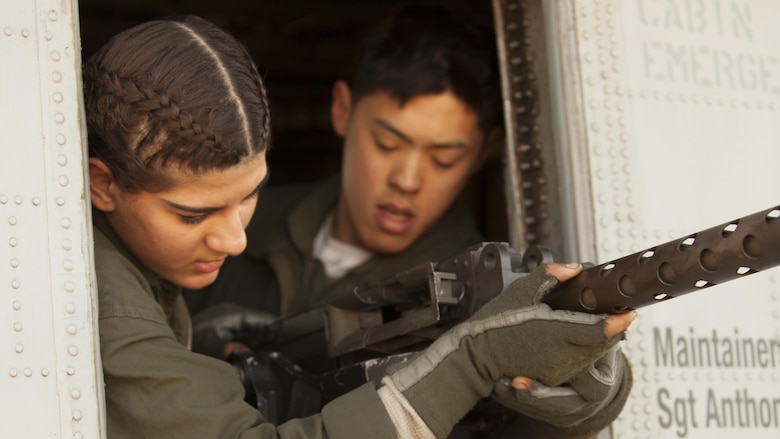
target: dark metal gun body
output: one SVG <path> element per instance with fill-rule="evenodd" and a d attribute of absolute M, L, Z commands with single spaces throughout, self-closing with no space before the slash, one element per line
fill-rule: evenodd
<path fill-rule="evenodd" d="M 535 247 L 522 254 L 503 242 L 486 242 L 470 248 L 455 257 L 442 261 L 425 263 L 383 281 L 375 286 L 355 289 L 332 299 L 324 306 L 326 335 L 328 352 L 331 357 L 338 357 L 360 350 L 368 350 L 375 354 L 391 354 L 405 352 L 435 339 L 450 327 L 467 318 L 514 281 L 532 271 L 541 261 L 553 259 L 550 253 L 542 247 Z"/>
<path fill-rule="evenodd" d="M 544 247 L 531 247 L 523 254 L 502 242 L 484 242 L 444 261 L 425 263 L 369 287 L 357 288 L 330 299 L 322 309 L 277 322 L 275 342 L 259 350 L 269 353 L 267 359 L 248 356 L 233 358 L 247 389 L 247 398 L 271 419 L 280 423 L 289 417 L 313 414 L 327 401 L 366 382 L 381 378 L 390 364 L 402 362 L 453 326 L 469 317 L 513 282 L 529 273 L 541 263 L 554 260 Z M 780 265 L 780 210 L 779 206 L 683 237 L 619 259 L 586 269 L 578 276 L 561 284 L 543 299 L 553 308 L 593 313 L 617 313 L 643 307 Z M 338 367 L 314 373 L 300 368 L 309 359 L 323 366 L 322 357 L 328 357 Z"/>

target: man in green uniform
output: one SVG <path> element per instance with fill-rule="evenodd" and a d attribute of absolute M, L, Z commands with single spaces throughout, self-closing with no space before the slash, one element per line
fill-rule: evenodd
<path fill-rule="evenodd" d="M 365 53 L 352 84 L 340 81 L 334 85 L 331 114 L 334 130 L 345 140 L 341 173 L 321 183 L 271 188 L 260 197 L 258 208 L 247 229 L 247 248 L 243 254 L 226 260 L 214 285 L 186 297 L 197 328 L 193 349 L 223 359 L 233 350 L 246 348 L 226 334 L 278 317 L 290 317 L 320 306 L 323 300 L 337 293 L 373 283 L 424 262 L 442 260 L 483 240 L 465 208 L 456 199 L 472 174 L 478 170 L 490 152 L 490 143 L 499 139 L 501 118 L 500 90 L 493 34 L 438 8 L 411 8 L 398 15 L 386 32 L 378 35 Z M 597 418 L 603 428 L 619 413 L 609 401 L 601 401 L 612 410 Z M 629 374 L 614 370 L 628 381 L 613 384 L 622 391 L 617 404 L 630 389 Z M 628 368 L 627 362 L 619 361 L 617 366 Z M 224 328 L 238 323 L 242 328 Z"/>
<path fill-rule="evenodd" d="M 472 174 L 478 170 L 489 153 L 489 142 L 499 139 L 501 122 L 500 86 L 496 70 L 495 45 L 492 34 L 434 9 L 412 9 L 398 18 L 388 32 L 379 36 L 367 50 L 352 85 L 340 80 L 334 85 L 331 112 L 333 127 L 344 140 L 342 172 L 320 183 L 272 187 L 259 199 L 259 207 L 247 229 L 248 245 L 243 255 L 227 259 L 215 284 L 187 300 L 194 315 L 214 305 L 228 303 L 286 318 L 319 306 L 323 299 L 339 291 L 372 283 L 423 262 L 443 259 L 483 240 L 468 212 L 456 199 Z"/>

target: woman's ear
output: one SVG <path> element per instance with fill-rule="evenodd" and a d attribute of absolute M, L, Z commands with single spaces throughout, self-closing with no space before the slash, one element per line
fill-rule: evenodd
<path fill-rule="evenodd" d="M 114 192 L 116 189 L 116 183 L 112 172 L 102 160 L 91 156 L 88 161 L 90 194 L 92 205 L 99 210 L 106 212 L 112 212 L 115 208 Z"/>
<path fill-rule="evenodd" d="M 351 112 L 351 92 L 349 86 L 345 81 L 340 80 L 335 82 L 332 88 L 331 116 L 332 126 L 335 132 L 341 137 L 345 137 Z"/>

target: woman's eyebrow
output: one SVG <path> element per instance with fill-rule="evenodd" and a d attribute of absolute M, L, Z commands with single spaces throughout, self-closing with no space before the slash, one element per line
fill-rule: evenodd
<path fill-rule="evenodd" d="M 258 194 L 264 189 L 268 182 L 270 177 L 270 170 L 267 170 L 265 176 L 253 191 L 249 193 L 246 197 L 244 197 L 245 200 L 250 198 Z"/>
<path fill-rule="evenodd" d="M 186 212 L 196 214 L 205 214 L 219 210 L 222 207 L 194 207 L 182 205 L 168 200 L 162 200 L 168 205 L 176 209 Z M 270 170 L 269 170 L 259 184 L 248 194 L 243 199 L 245 200 L 251 198 L 259 193 L 267 184 L 270 174 Z"/>

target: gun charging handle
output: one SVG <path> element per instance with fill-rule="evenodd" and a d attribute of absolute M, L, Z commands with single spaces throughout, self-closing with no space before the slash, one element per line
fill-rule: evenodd
<path fill-rule="evenodd" d="M 578 276 L 561 284 L 542 300 L 555 309 L 564 309 L 589 313 L 621 313 L 653 304 L 761 271 L 780 264 L 780 205 L 733 221 L 695 233 L 619 259 L 583 270 Z"/>

